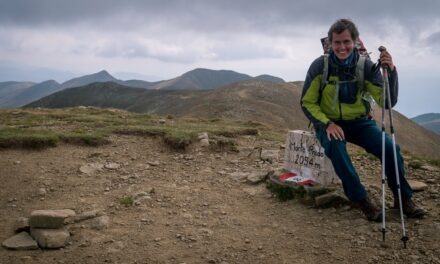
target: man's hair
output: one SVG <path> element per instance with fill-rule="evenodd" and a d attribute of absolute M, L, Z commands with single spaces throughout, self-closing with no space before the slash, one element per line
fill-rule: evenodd
<path fill-rule="evenodd" d="M 344 31 L 347 30 L 350 32 L 352 40 L 355 41 L 359 38 L 359 34 L 358 30 L 356 26 L 351 20 L 347 19 L 339 19 L 331 26 L 328 32 L 328 36 L 329 42 L 331 44 L 332 40 L 333 33 L 340 34 Z"/>

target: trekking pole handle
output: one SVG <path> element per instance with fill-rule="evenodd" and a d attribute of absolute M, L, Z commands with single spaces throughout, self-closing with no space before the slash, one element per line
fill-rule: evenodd
<path fill-rule="evenodd" d="M 382 46 L 381 46 L 377 49 L 381 52 L 383 52 L 387 50 L 386 47 Z M 386 65 L 381 64 L 381 65 L 384 70 L 388 70 L 390 68 L 388 67 L 390 66 Z M 380 60 L 379 61 L 380 63 Z"/>

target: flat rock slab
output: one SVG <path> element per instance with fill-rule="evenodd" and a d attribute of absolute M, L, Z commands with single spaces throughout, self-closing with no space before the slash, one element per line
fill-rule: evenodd
<path fill-rule="evenodd" d="M 64 222 L 66 218 L 75 216 L 77 214 L 73 210 L 69 209 L 63 209 L 59 210 L 36 210 L 31 213 L 29 220 L 29 224 L 31 228 L 41 228 L 56 229 L 60 228 L 64 226 Z"/>
<path fill-rule="evenodd" d="M 70 234 L 66 229 L 45 229 L 31 228 L 31 236 L 37 241 L 38 245 L 42 248 L 54 249 L 64 247 L 68 241 Z"/>
<path fill-rule="evenodd" d="M 428 187 L 426 183 L 414 180 L 408 180 L 408 183 L 413 190 L 414 191 L 422 191 L 426 189 Z"/>
<path fill-rule="evenodd" d="M 84 174 L 91 175 L 97 172 L 97 171 L 101 171 L 104 167 L 104 165 L 99 163 L 92 163 L 84 165 L 79 168 L 79 171 Z"/>
<path fill-rule="evenodd" d="M 34 250 L 39 248 L 37 242 L 26 232 L 22 232 L 14 236 L 5 240 L 2 244 L 2 246 L 8 249 L 21 250 Z"/>

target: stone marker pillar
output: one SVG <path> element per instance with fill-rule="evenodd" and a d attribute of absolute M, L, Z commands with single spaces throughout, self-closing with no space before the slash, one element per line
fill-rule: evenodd
<path fill-rule="evenodd" d="M 324 150 L 321 146 L 318 140 L 313 133 L 307 131 L 297 130 L 292 130 L 287 133 L 284 164 L 284 169 L 295 172 L 300 173 L 302 177 L 312 178 L 314 181 L 323 185 L 328 185 L 341 182 L 335 172 L 330 160 L 325 155 Z"/>

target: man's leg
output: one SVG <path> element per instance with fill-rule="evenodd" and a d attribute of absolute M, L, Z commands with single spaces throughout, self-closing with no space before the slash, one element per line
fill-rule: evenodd
<path fill-rule="evenodd" d="M 376 124 L 375 120 L 363 120 L 358 122 L 354 122 L 351 126 L 351 130 L 356 131 L 355 133 L 350 133 L 350 137 L 346 140 L 364 148 L 367 152 L 372 154 L 378 158 L 382 163 L 382 132 Z M 394 194 L 397 194 L 397 184 L 392 141 L 388 135 L 385 138 L 385 171 L 387 178 L 388 185 Z M 412 195 L 412 191 L 405 177 L 404 163 L 400 151 L 400 147 L 396 144 L 397 163 L 401 193 L 403 199 L 411 199 Z"/>
<path fill-rule="evenodd" d="M 346 145 L 346 141 L 334 140 L 329 140 L 326 133 L 324 129 L 317 129 L 317 137 L 320 142 L 321 146 L 325 149 L 325 154 L 331 161 L 337 175 L 341 179 L 344 191 L 349 200 L 353 202 L 358 202 L 366 199 L 367 195 L 364 187 L 360 181 L 359 177 L 352 163 L 347 151 Z"/>
<path fill-rule="evenodd" d="M 376 124 L 374 120 L 368 120 L 366 121 L 358 122 L 352 126 L 352 129 L 356 130 L 356 133 L 351 133 L 351 137 L 348 140 L 364 148 L 368 152 L 374 155 L 382 161 L 382 132 Z M 405 178 L 404 162 L 400 151 L 400 147 L 396 144 L 397 167 L 399 175 L 400 190 L 402 199 L 403 211 L 408 217 L 419 218 L 423 217 L 425 215 L 425 211 L 416 205 L 411 198 L 412 196 L 412 190 Z M 385 171 L 388 184 L 394 195 L 394 203 L 395 207 L 399 207 L 398 198 L 398 187 L 397 183 L 392 139 L 386 134 L 385 141 Z"/>

